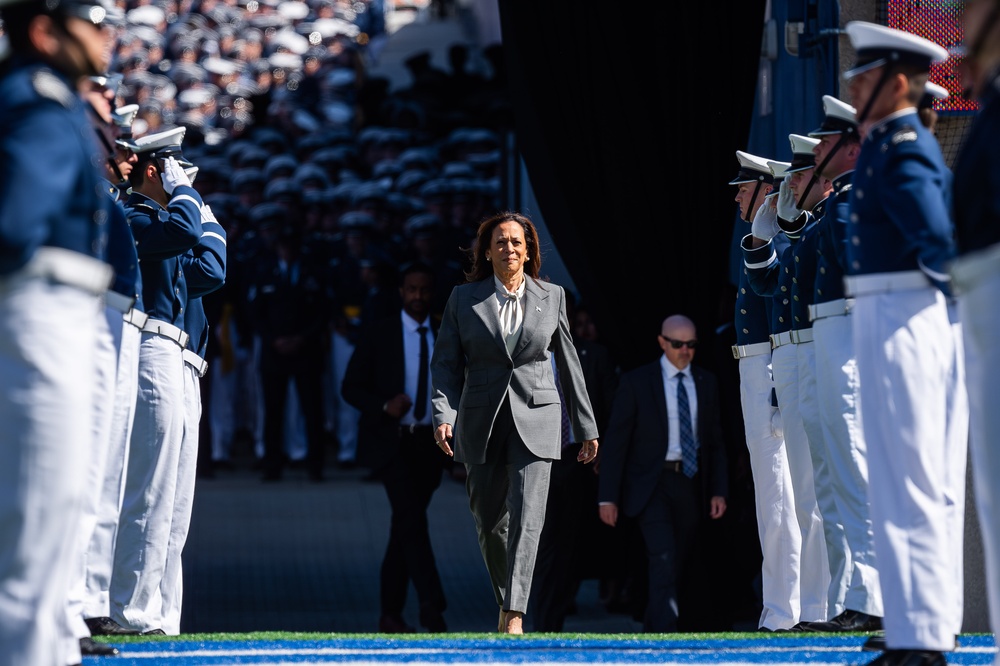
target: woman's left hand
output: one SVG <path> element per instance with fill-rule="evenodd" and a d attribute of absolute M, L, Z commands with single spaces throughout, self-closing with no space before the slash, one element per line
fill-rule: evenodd
<path fill-rule="evenodd" d="M 593 462 L 596 459 L 598 451 L 598 442 L 597 438 L 592 440 L 586 440 L 582 443 L 580 451 L 577 458 L 578 462 L 586 464 Z"/>

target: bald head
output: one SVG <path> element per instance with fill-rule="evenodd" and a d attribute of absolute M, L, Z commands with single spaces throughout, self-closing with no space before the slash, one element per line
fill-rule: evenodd
<path fill-rule="evenodd" d="M 658 338 L 659 345 L 670 363 L 680 370 L 687 368 L 694 356 L 694 347 L 697 342 L 696 328 L 693 322 L 686 316 L 678 314 L 667 317 L 661 324 L 661 332 Z"/>

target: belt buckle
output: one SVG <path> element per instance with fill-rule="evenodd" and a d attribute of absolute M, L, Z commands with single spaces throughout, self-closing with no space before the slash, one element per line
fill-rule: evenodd
<path fill-rule="evenodd" d="M 730 348 L 732 349 L 733 358 L 739 360 L 740 358 L 739 347 L 738 345 L 734 345 Z"/>

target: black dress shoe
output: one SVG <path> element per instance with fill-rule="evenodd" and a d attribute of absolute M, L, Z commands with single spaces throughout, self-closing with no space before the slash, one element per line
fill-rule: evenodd
<path fill-rule="evenodd" d="M 887 650 L 883 654 L 867 664 L 866 666 L 947 666 L 947 661 L 943 653 L 939 651 L 921 650 Z"/>
<path fill-rule="evenodd" d="M 823 632 L 861 632 L 878 631 L 883 628 L 881 617 L 874 616 L 848 609 L 827 622 L 811 622 L 803 623 L 804 631 Z"/>
<path fill-rule="evenodd" d="M 416 633 L 416 629 L 405 622 L 401 616 L 397 615 L 382 615 L 379 620 L 379 633 Z"/>
<path fill-rule="evenodd" d="M 82 655 L 87 656 L 118 656 L 119 650 L 113 646 L 99 643 L 88 637 L 80 638 L 80 650 Z"/>
<path fill-rule="evenodd" d="M 165 631 L 161 628 L 153 628 L 155 629 L 148 630 L 141 633 L 141 635 L 146 636 L 164 636 L 166 635 Z"/>
<path fill-rule="evenodd" d="M 139 631 L 124 627 L 108 616 L 92 618 L 85 618 L 85 622 L 92 636 L 95 635 L 140 635 Z"/>

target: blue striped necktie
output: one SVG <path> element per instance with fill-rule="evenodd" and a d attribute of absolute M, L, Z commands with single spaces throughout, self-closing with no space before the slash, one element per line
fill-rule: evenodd
<path fill-rule="evenodd" d="M 679 372 L 676 376 L 678 380 L 677 397 L 680 439 L 682 452 L 683 473 L 691 479 L 696 473 L 698 468 L 697 453 L 697 447 L 693 432 L 688 394 L 683 380 L 685 375 Z"/>

